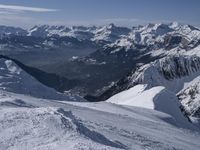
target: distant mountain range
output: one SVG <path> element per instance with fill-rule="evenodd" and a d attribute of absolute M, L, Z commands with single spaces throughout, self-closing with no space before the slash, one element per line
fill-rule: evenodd
<path fill-rule="evenodd" d="M 73 91 L 78 91 L 83 95 L 87 94 L 98 95 L 102 93 L 114 82 L 122 78 L 126 75 L 135 70 L 138 66 L 149 63 L 159 58 L 161 58 L 171 54 L 186 54 L 198 53 L 198 47 L 200 43 L 200 30 L 197 28 L 190 25 L 185 25 L 174 22 L 167 24 L 150 24 L 143 26 L 139 26 L 131 28 L 123 27 L 119 27 L 112 24 L 105 26 L 98 27 L 94 26 L 91 27 L 77 26 L 68 27 L 64 26 L 51 26 L 47 25 L 35 26 L 29 29 L 24 29 L 12 27 L 0 26 L 0 54 L 5 55 L 18 60 L 27 65 L 35 67 L 47 72 L 56 74 L 72 80 L 81 80 L 80 84 Z M 97 78 L 99 82 L 96 82 Z M 64 87 L 62 90 L 66 90 Z"/>

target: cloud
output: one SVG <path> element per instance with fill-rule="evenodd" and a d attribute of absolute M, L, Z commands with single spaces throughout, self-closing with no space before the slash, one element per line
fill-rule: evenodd
<path fill-rule="evenodd" d="M 28 14 L 28 12 L 39 13 L 54 12 L 59 10 L 54 9 L 42 8 L 34 7 L 30 7 L 15 5 L 8 5 L 0 4 L 0 24 L 4 25 L 17 26 L 29 26 L 34 24 L 43 23 L 47 23 L 43 21 L 45 20 L 40 20 L 39 18 L 35 18 L 30 14 Z"/>
<path fill-rule="evenodd" d="M 0 10 L 3 11 L 17 11 L 15 12 L 19 11 L 26 12 L 24 11 L 33 12 L 54 12 L 59 10 L 53 9 L 44 8 L 34 7 L 28 7 L 24 6 L 12 5 L 8 5 L 0 4 Z"/>

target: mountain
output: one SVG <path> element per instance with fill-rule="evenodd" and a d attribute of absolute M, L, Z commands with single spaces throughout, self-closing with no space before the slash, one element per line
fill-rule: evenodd
<path fill-rule="evenodd" d="M 185 25 L 175 22 L 167 24 L 160 23 L 156 24 L 149 24 L 130 28 L 117 26 L 113 24 L 98 27 L 96 26 L 87 27 L 83 26 L 71 26 L 73 27 L 61 26 L 38 25 L 26 30 L 26 34 L 19 35 L 6 33 L 8 35 L 0 40 L 0 54 L 11 57 L 27 65 L 37 68 L 46 72 L 55 74 L 73 80 L 81 80 L 79 85 L 71 90 L 76 91 L 82 95 L 88 95 L 98 96 L 105 92 L 112 84 L 130 73 L 135 71 L 137 67 L 144 64 L 148 64 L 153 61 L 169 55 L 180 54 L 193 55 L 191 54 L 199 53 L 198 51 L 200 43 L 200 30 L 197 28 L 190 25 Z M 98 78 L 100 82 L 96 82 Z M 68 90 L 64 88 L 61 90 Z"/>
<path fill-rule="evenodd" d="M 49 65 L 53 63 L 59 62 L 65 59 L 69 59 L 73 56 L 85 56 L 99 48 L 99 44 L 92 42 L 86 34 L 90 34 L 89 32 L 85 31 L 79 27 L 74 27 L 70 28 L 63 26 L 52 26 L 45 25 L 41 26 L 36 26 L 30 29 L 25 30 L 20 28 L 2 27 L 2 35 L 7 35 L 0 38 L 0 54 L 8 56 L 19 60 L 34 67 L 40 67 L 44 65 Z"/>
<path fill-rule="evenodd" d="M 94 36 L 92 40 L 97 41 L 105 41 L 112 42 L 117 41 L 115 40 L 122 38 L 120 37 L 127 36 L 131 31 L 131 29 L 124 27 L 118 27 L 113 24 L 109 24 L 108 26 L 104 26 L 96 29 L 98 30 L 94 31 Z"/>
<path fill-rule="evenodd" d="M 1 39 L 5 37 L 12 36 L 23 36 L 27 35 L 27 31 L 24 29 L 17 27 L 19 28 L 15 27 L 7 26 L 2 26 L 1 24 L 0 29 L 0 37 Z"/>
<path fill-rule="evenodd" d="M 189 122 L 184 118 L 179 118 L 181 115 L 173 98 L 169 103 L 163 103 L 169 105 L 173 104 L 171 111 L 174 112 L 170 114 L 166 112 L 159 112 L 164 109 L 162 102 L 164 102 L 162 98 L 168 96 L 168 92 L 163 90 L 163 88 L 159 88 L 161 93 L 157 100 L 158 104 L 156 105 L 159 111 L 143 108 L 126 106 L 121 106 L 105 102 L 98 103 L 78 102 L 80 100 L 78 96 L 67 95 L 59 93 L 54 90 L 43 85 L 23 70 L 13 61 L 5 58 L 0 58 L 0 83 L 0 120 L 1 124 L 0 129 L 0 149 L 4 150 L 9 149 L 25 149 L 29 148 L 49 150 L 50 149 L 65 149 L 66 147 L 74 150 L 83 149 L 95 149 L 100 150 L 104 149 L 112 150 L 143 149 L 153 149 L 157 150 L 164 149 L 186 149 L 191 150 L 200 148 L 199 142 L 200 138 L 199 129 Z M 158 89 L 154 89 L 154 91 L 149 91 L 153 96 Z M 147 93 L 142 96 L 148 95 L 148 91 Z"/>
<path fill-rule="evenodd" d="M 47 25 L 35 26 L 32 28 L 27 30 L 27 36 L 9 36 L 2 39 L 1 49 L 1 54 L 14 58 L 30 66 L 37 68 L 46 72 L 55 74 L 62 77 L 72 80 L 79 80 L 80 84 L 71 89 L 84 96 L 88 94 L 92 96 L 85 96 L 89 99 L 93 96 L 98 96 L 107 91 L 113 83 L 123 78 L 131 72 L 135 72 L 139 66 L 151 63 L 151 62 L 169 55 L 180 54 L 190 55 L 199 53 L 198 52 L 200 41 L 200 30 L 197 28 L 190 25 L 186 25 L 175 22 L 167 24 L 160 23 L 158 24 L 151 24 L 129 28 L 116 26 L 112 24 L 100 27 L 91 26 L 93 27 L 75 26 L 70 27 L 62 26 L 51 26 Z M 62 88 L 63 91 L 68 89 Z"/>
<path fill-rule="evenodd" d="M 93 101 L 96 100 L 104 100 L 109 99 L 107 100 L 114 103 L 135 106 L 146 107 L 144 106 L 151 103 L 151 109 L 156 109 L 156 104 L 162 103 L 162 104 L 167 110 L 171 111 L 173 104 L 169 104 L 172 99 L 172 98 L 168 99 L 166 98 L 173 97 L 174 101 L 179 101 L 180 105 L 180 109 L 190 121 L 194 122 L 195 124 L 199 124 L 198 119 L 199 121 L 199 109 L 200 111 L 198 88 L 199 90 L 200 65 L 200 57 L 196 56 L 197 55 L 192 56 L 184 55 L 170 55 L 163 58 L 156 60 L 149 64 L 144 65 L 140 67 L 135 71 L 134 71 L 127 76 L 117 82 L 112 86 L 108 90 L 98 97 L 87 97 Z M 158 93 L 152 98 L 149 96 L 154 93 L 150 91 L 154 89 L 159 86 L 161 86 L 167 90 L 165 91 L 169 91 L 167 95 L 162 98 L 158 98 L 163 92 Z M 145 85 L 142 89 L 137 90 L 140 84 Z M 159 102 L 155 101 L 159 99 L 164 101 Z M 168 104 L 171 108 L 167 108 Z M 152 99 L 154 103 L 152 105 Z M 158 92 L 160 90 L 155 90 Z M 136 91 L 133 90 L 136 89 Z"/>
<path fill-rule="evenodd" d="M 5 30 L 8 34 L 4 34 L 0 40 L 1 50 L 0 63 L 0 149 L 4 150 L 11 149 L 76 149 L 114 150 L 145 149 L 155 150 L 166 149 L 180 149 L 195 150 L 200 148 L 199 142 L 200 138 L 200 118 L 199 114 L 200 110 L 199 92 L 200 86 L 200 46 L 199 29 L 188 25 L 183 25 L 176 23 L 168 24 L 151 24 L 130 28 L 118 27 L 113 24 L 101 27 L 93 27 L 75 26 L 71 27 L 59 26 L 38 26 L 25 30 L 26 34 L 17 33 L 9 34 L 9 30 Z M 93 103 L 86 101 L 83 97 L 90 101 L 102 101 Z"/>
<path fill-rule="evenodd" d="M 181 25 L 174 23 L 171 24 L 152 24 L 145 26 L 140 26 L 136 28 L 133 28 L 132 35 L 131 33 L 128 37 L 124 37 L 118 41 L 112 44 L 109 44 L 101 50 L 99 50 L 91 54 L 85 61 L 86 63 L 90 59 L 94 60 L 98 63 L 104 62 L 105 66 L 112 66 L 114 67 L 109 67 L 115 75 L 119 75 L 110 81 L 116 81 L 116 78 L 124 78 L 120 74 L 122 71 L 124 76 L 128 74 L 138 66 L 138 65 L 147 64 L 159 58 L 161 58 L 171 54 L 184 54 L 189 55 L 193 54 L 198 53 L 198 49 L 200 38 L 199 33 L 200 33 L 199 29 L 192 27 L 188 25 Z M 116 67 L 116 71 L 112 69 Z M 127 69 L 124 71 L 123 73 L 123 69 Z"/>
<path fill-rule="evenodd" d="M 35 26 L 28 30 L 28 36 L 43 37 L 72 37 L 76 38 L 80 40 L 89 40 L 93 35 L 92 31 L 96 29 L 96 27 L 92 27 L 76 26 L 69 27 L 63 26 L 56 26 L 43 25 L 39 26 Z"/>

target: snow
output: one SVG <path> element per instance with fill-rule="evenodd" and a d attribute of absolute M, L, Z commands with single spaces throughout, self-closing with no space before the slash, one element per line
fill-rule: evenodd
<path fill-rule="evenodd" d="M 1 121 L 1 129 L 5 129 L 1 133 L 1 149 L 21 149 L 21 150 L 29 148 L 37 150 L 40 149 L 46 150 L 44 149 L 66 149 L 64 148 L 73 149 L 77 149 L 81 148 L 88 149 L 109 149 L 109 146 L 101 146 L 100 144 L 93 142 L 90 138 L 85 138 L 83 133 L 87 128 L 83 126 L 79 122 L 73 115 L 70 111 L 64 111 L 61 109 L 48 107 L 46 108 L 35 108 L 29 109 L 25 108 L 17 109 L 16 108 L 8 109 L 0 114 Z M 88 128 L 88 132 L 92 132 Z M 76 131 L 80 129 L 80 133 Z"/>
<path fill-rule="evenodd" d="M 60 101 L 55 101 L 35 98 L 33 97 L 9 92 L 1 91 L 0 98 L 0 150 L 15 150 L 19 149 L 23 150 L 30 149 L 49 149 L 56 149 L 61 150 L 66 148 L 75 150 L 82 149 L 108 150 L 127 149 L 148 149 L 152 150 L 169 149 L 186 149 L 191 150 L 200 148 L 199 142 L 200 138 L 199 131 L 194 127 L 193 131 L 189 128 L 181 128 L 177 125 L 177 121 L 173 119 L 173 117 L 167 114 L 148 109 L 136 107 L 121 106 L 105 102 L 97 103 L 74 102 Z"/>
<path fill-rule="evenodd" d="M 11 60 L 6 60 L 5 63 L 7 68 L 10 72 L 12 74 L 16 74 L 14 73 L 19 74 L 20 74 L 21 70 L 22 69 L 18 68 L 14 65 L 11 64 L 13 64 Z"/>
<path fill-rule="evenodd" d="M 134 86 L 134 87 L 122 92 L 115 95 L 107 100 L 107 102 L 109 102 L 119 104 L 126 105 L 135 106 L 139 106 L 139 107 L 141 106 L 145 108 L 150 108 L 154 107 L 150 104 L 148 104 L 144 102 L 141 102 L 146 100 L 144 99 L 140 99 L 142 100 L 138 102 L 140 103 L 140 102 L 144 104 L 145 105 L 137 104 L 136 105 L 137 101 L 135 104 L 135 101 L 133 105 L 132 103 L 135 96 L 136 97 L 140 95 L 145 89 L 146 87 L 146 85 L 143 85 L 142 84 L 138 85 Z M 150 98 L 151 100 L 151 97 Z"/>
<path fill-rule="evenodd" d="M 118 46 L 123 47 L 131 47 L 133 43 L 133 42 L 127 39 L 127 38 L 124 38 L 120 39 L 120 40 L 116 42 Z"/>
<path fill-rule="evenodd" d="M 185 53 L 188 55 L 196 55 L 200 57 L 200 45 L 198 45 L 198 46 L 191 50 Z"/>
<path fill-rule="evenodd" d="M 185 126 L 189 125 L 190 126 L 187 119 L 184 117 L 180 109 L 179 110 L 180 104 L 175 94 L 165 89 L 164 87 L 160 86 L 155 87 L 148 89 L 144 89 L 148 86 L 146 85 L 137 85 L 127 90 L 117 94 L 108 99 L 107 102 L 109 102 L 122 105 L 134 106 L 139 107 L 151 109 L 163 112 L 172 116 L 178 122 L 180 126 Z"/>

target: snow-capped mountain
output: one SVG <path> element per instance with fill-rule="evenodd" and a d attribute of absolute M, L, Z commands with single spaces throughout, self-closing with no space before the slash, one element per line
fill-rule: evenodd
<path fill-rule="evenodd" d="M 174 23 L 166 24 L 150 24 L 143 26 L 133 27 L 132 29 L 124 27 L 120 27 L 116 26 L 113 24 L 105 25 L 107 26 L 98 27 L 92 26 L 94 27 L 74 26 L 70 27 L 62 26 L 50 26 L 48 25 L 36 26 L 28 30 L 28 35 L 31 36 L 40 36 L 44 37 L 57 36 L 67 36 L 76 38 L 81 39 L 86 39 L 90 40 L 91 39 L 95 41 L 99 41 L 99 40 L 112 42 L 112 43 L 116 41 L 116 43 L 124 43 L 121 41 L 125 40 L 130 41 L 134 42 L 130 44 L 138 43 L 136 44 L 148 45 L 146 44 L 151 45 L 155 43 L 156 42 L 162 42 L 167 35 L 174 35 L 178 36 L 179 35 L 186 38 L 187 40 L 191 41 L 195 40 L 199 40 L 200 33 L 199 29 L 194 27 L 190 25 L 183 25 L 176 22 L 172 22 Z M 125 42 L 124 45 L 126 45 Z"/>
<path fill-rule="evenodd" d="M 26 35 L 19 35 L 11 36 L 1 39 L 1 53 L 11 56 L 24 62 L 25 63 L 38 67 L 48 72 L 57 74 L 64 77 L 77 80 L 81 79 L 81 84 L 74 88 L 81 91 L 83 95 L 93 93 L 96 95 L 106 92 L 110 85 L 131 72 L 132 71 L 135 76 L 137 73 L 136 68 L 141 65 L 145 65 L 142 67 L 147 67 L 145 72 L 149 70 L 155 70 L 159 76 L 166 63 L 171 62 L 176 64 L 175 61 L 182 62 L 189 60 L 181 57 L 183 55 L 191 55 L 198 54 L 200 42 L 200 30 L 190 25 L 185 25 L 174 22 L 167 24 L 150 24 L 142 26 L 134 27 L 130 29 L 125 27 L 118 27 L 113 24 L 100 27 L 94 27 L 74 26 L 70 27 L 62 26 L 52 26 L 46 25 L 36 26 L 26 31 Z M 175 75 L 175 78 L 190 73 L 198 69 L 190 66 L 196 60 L 192 60 L 187 63 L 191 68 L 182 71 L 184 65 L 178 72 L 169 71 L 164 70 L 163 75 L 161 75 L 162 83 L 157 79 L 152 81 L 154 85 L 163 85 L 167 84 L 168 80 L 167 76 Z M 142 77 L 138 77 L 138 81 L 131 81 L 138 84 Z M 116 92 L 107 95 L 111 96 L 120 90 L 110 90 Z M 160 59 L 154 65 L 150 62 Z M 156 66 L 163 68 L 157 72 Z M 181 55 L 180 57 L 175 58 L 175 54 Z M 101 82 L 97 83 L 95 79 L 99 79 Z M 36 57 L 40 63 L 34 61 Z M 124 89 L 121 83 L 120 89 Z M 67 59 L 71 57 L 76 59 Z M 76 55 L 84 55 L 79 57 Z M 62 60 L 66 57 L 66 61 Z M 163 66 L 159 66 L 161 64 L 162 62 Z M 193 55 L 192 58 L 196 59 Z M 146 69 L 141 67 L 140 69 Z M 148 80 L 149 83 L 152 80 Z M 63 88 L 62 90 L 67 90 Z"/>
<path fill-rule="evenodd" d="M 111 24 L 107 26 L 104 26 L 96 29 L 98 30 L 94 31 L 94 35 L 93 40 L 96 41 L 102 40 L 103 41 L 114 42 L 118 39 L 123 38 L 121 37 L 126 36 L 130 33 L 131 29 L 124 27 L 118 27 L 113 24 Z"/>
<path fill-rule="evenodd" d="M 20 28 L 7 26 L 2 26 L 1 24 L 0 29 L 0 38 L 3 38 L 9 36 L 23 36 L 27 35 L 28 32 L 24 29 Z"/>
<path fill-rule="evenodd" d="M 110 47 L 117 46 L 124 47 L 128 50 L 133 49 L 136 45 L 140 45 L 147 46 L 150 50 L 152 54 L 152 55 L 156 55 L 170 52 L 170 50 L 176 51 L 185 50 L 190 50 L 194 48 L 199 45 L 200 37 L 200 31 L 199 29 L 189 25 L 184 25 L 180 24 L 173 22 L 175 23 L 167 24 L 149 24 L 145 26 L 140 26 L 133 28 L 129 35 L 121 38 L 116 41 L 116 42 L 109 45 Z"/>
<path fill-rule="evenodd" d="M 42 25 L 40 26 L 35 26 L 32 28 L 28 30 L 28 36 L 43 37 L 53 37 L 51 36 L 60 37 L 72 37 L 76 38 L 80 40 L 84 40 L 86 39 L 88 40 L 93 37 L 93 33 L 92 32 L 97 28 L 95 27 L 74 26 L 70 27 L 62 26 L 56 26 Z"/>
<path fill-rule="evenodd" d="M 26 35 L 20 36 L 21 35 L 9 36 L 0 40 L 0 53 L 12 57 L 21 61 L 26 64 L 39 68 L 47 72 L 57 74 L 64 77 L 78 80 L 81 79 L 82 85 L 76 89 L 80 89 L 84 95 L 88 93 L 93 93 L 97 94 L 102 93 L 107 86 L 123 77 L 132 71 L 136 69 L 138 64 L 147 64 L 157 59 L 168 55 L 181 54 L 190 55 L 198 53 L 200 42 L 200 30 L 190 25 L 186 25 L 173 22 L 174 23 L 165 24 L 161 23 L 144 25 L 131 28 L 123 27 L 119 27 L 113 24 L 97 27 L 71 26 L 73 27 L 61 26 L 38 25 L 26 30 Z M 98 86 L 96 81 L 97 77 L 100 81 Z M 95 84 L 95 87 L 91 86 Z"/>
<path fill-rule="evenodd" d="M 75 26 L 71 27 L 61 26 L 36 26 L 28 30 L 23 34 L 14 31 L 11 35 L 9 30 L 4 30 L 4 36 L 0 39 L 1 53 L 17 59 L 17 60 L 0 55 L 0 149 L 4 150 L 11 149 L 84 149 L 114 150 L 121 149 L 125 150 L 140 149 L 160 150 L 165 149 L 180 149 L 195 150 L 200 148 L 199 114 L 200 110 L 199 92 L 200 86 L 200 46 L 199 29 L 188 25 L 183 25 L 176 23 L 169 24 L 151 24 L 131 28 L 119 27 L 112 24 L 101 27 L 93 27 Z M 34 66 L 38 66 L 47 72 L 25 65 L 19 61 L 28 62 Z M 81 94 L 91 101 L 106 101 L 93 103 L 88 102 L 73 92 Z M 70 59 L 65 55 L 71 51 L 76 51 Z M 84 51 L 82 56 L 74 55 L 80 53 Z M 56 91 L 65 91 L 65 93 L 60 93 Z M 88 93 L 93 95 L 84 96 Z"/>
<path fill-rule="evenodd" d="M 179 79 L 181 78 L 182 80 L 186 77 L 196 74 L 199 74 L 200 68 L 200 57 L 196 56 L 173 55 L 172 55 L 170 57 L 170 55 L 163 58 L 157 60 L 149 64 L 143 66 L 136 70 L 132 76 L 128 77 L 130 82 L 128 86 L 132 86 L 141 83 L 146 84 L 150 87 L 162 85 L 168 88 L 169 90 L 174 91 L 179 91 L 182 87 L 181 88 L 181 83 L 180 79 L 178 82 L 179 86 L 175 84 L 174 80 Z M 172 84 L 174 85 L 169 85 Z"/>
<path fill-rule="evenodd" d="M 125 27 L 120 27 L 110 24 L 105 26 L 99 27 L 91 26 L 93 27 L 75 26 L 70 27 L 64 26 L 60 26 L 38 25 L 26 30 L 24 29 L 11 27 L 1 26 L 1 35 L 8 35 L 0 40 L 0 46 L 2 51 L 11 49 L 24 50 L 43 49 L 47 50 L 56 49 L 61 49 L 63 46 L 63 49 L 77 47 L 78 44 L 81 47 L 87 47 L 89 50 L 93 45 L 96 49 L 105 49 L 109 48 L 114 50 L 110 53 L 119 52 L 121 48 L 125 48 L 127 50 L 138 49 L 138 46 L 143 47 L 146 51 L 147 49 L 153 53 L 152 55 L 157 55 L 161 53 L 166 53 L 165 50 L 169 51 L 176 48 L 176 51 L 185 50 L 189 50 L 198 46 L 200 42 L 200 30 L 190 25 L 183 25 L 175 22 L 168 24 L 150 24 L 143 26 L 133 27 L 132 29 Z M 11 42 L 15 41 L 15 43 Z M 154 52 L 151 51 L 154 50 Z"/>
<path fill-rule="evenodd" d="M 170 103 L 171 99 L 166 101 L 166 98 L 169 98 L 171 94 L 173 98 L 178 104 L 178 98 L 180 102 L 180 111 L 182 110 L 186 117 L 189 117 L 191 121 L 198 124 L 200 107 L 199 102 L 199 94 L 200 68 L 200 57 L 196 56 L 180 55 L 170 55 L 163 58 L 156 60 L 151 63 L 144 65 L 140 66 L 135 72 L 135 70 L 126 77 L 122 79 L 117 82 L 109 89 L 103 94 L 98 98 L 101 100 L 111 97 L 108 101 L 113 103 L 143 107 L 147 106 L 152 109 L 156 109 L 156 104 L 160 104 L 157 101 L 159 95 L 163 95 L 161 91 L 157 90 L 158 93 L 152 96 L 155 98 L 150 98 L 150 95 L 154 93 L 150 92 L 156 87 L 161 86 L 167 90 L 168 96 L 159 99 L 164 101 L 160 102 L 166 107 L 168 105 L 163 103 Z M 137 90 L 140 84 L 145 85 L 138 93 Z M 151 101 L 148 100 L 148 98 L 153 99 L 154 101 L 153 106 Z M 172 107 L 169 109 L 165 108 L 171 112 Z M 146 98 L 145 95 L 149 95 Z M 196 120 L 193 118 L 196 117 Z M 179 106 L 176 107 L 179 108 Z"/>
<path fill-rule="evenodd" d="M 114 43 L 117 42 L 116 44 L 126 39 L 127 41 L 131 41 L 134 42 L 130 44 L 134 44 L 135 43 L 144 45 L 148 44 L 149 45 L 156 43 L 154 42 L 162 42 L 166 36 L 167 35 L 179 35 L 185 38 L 190 41 L 199 40 L 200 33 L 200 30 L 190 25 L 186 25 L 180 24 L 176 22 L 172 22 L 174 23 L 164 24 L 160 23 L 156 24 L 150 24 L 143 26 L 139 26 L 131 28 L 115 26 L 114 24 L 111 24 L 103 26 L 98 27 L 96 26 L 87 27 L 83 26 L 70 26 L 72 27 L 65 26 L 59 25 L 61 26 L 52 25 L 54 26 L 46 25 L 37 25 L 29 29 L 25 29 L 13 27 L 2 26 L 0 27 L 1 31 L 1 35 L 8 35 L 27 36 L 44 37 L 42 38 L 49 37 L 73 37 L 82 40 L 84 39 L 96 41 L 106 41 Z M 125 42 L 124 45 L 126 45 Z"/>
<path fill-rule="evenodd" d="M 103 45 L 99 45 L 98 49 L 90 54 L 84 57 L 72 57 L 78 59 L 70 59 L 70 61 L 66 61 L 61 63 L 57 63 L 54 68 L 50 65 L 46 67 L 42 68 L 49 72 L 55 73 L 55 72 L 62 76 L 69 77 L 73 76 L 74 77 L 83 79 L 84 87 L 80 87 L 81 90 L 86 91 L 83 93 L 93 93 L 97 94 L 101 93 L 102 89 L 107 86 L 114 81 L 116 81 L 122 78 L 136 68 L 138 64 L 147 64 L 159 58 L 169 55 L 180 54 L 190 55 L 198 53 L 200 41 L 199 38 L 199 29 L 188 25 L 183 25 L 175 22 L 168 24 L 151 24 L 144 26 L 140 26 L 132 28 L 128 33 L 121 29 L 123 32 L 114 31 L 114 29 L 120 30 L 121 27 L 117 27 L 111 24 L 112 25 L 101 27 L 94 27 L 92 32 L 94 36 L 97 35 L 95 31 L 100 30 L 102 34 L 106 33 L 105 39 L 103 38 L 100 40 L 92 38 L 92 42 L 98 43 L 104 39 Z M 115 34 L 115 32 L 118 33 L 118 38 L 120 39 L 115 39 L 114 42 L 109 42 L 109 35 Z M 92 85 L 97 84 L 96 81 L 97 77 L 101 81 L 98 86 L 93 87 Z M 89 30 L 87 27 L 83 28 L 82 26 L 81 30 Z M 137 36 L 143 37 L 136 39 Z M 109 31 L 113 30 L 113 32 Z M 113 34 L 106 34 L 111 33 Z"/>
<path fill-rule="evenodd" d="M 118 27 L 113 24 L 110 24 L 105 26 L 99 27 L 91 26 L 93 27 L 75 26 L 70 27 L 62 26 L 48 26 L 50 25 L 35 26 L 32 28 L 28 30 L 28 36 L 45 37 L 53 37 L 51 36 L 60 37 L 72 37 L 81 40 L 89 40 L 94 41 L 98 43 L 101 43 L 101 41 L 110 42 L 114 42 L 124 36 L 127 36 L 131 31 L 131 29 L 124 27 Z"/>

